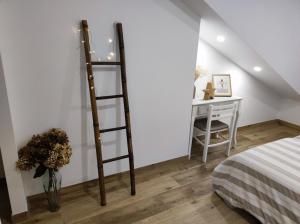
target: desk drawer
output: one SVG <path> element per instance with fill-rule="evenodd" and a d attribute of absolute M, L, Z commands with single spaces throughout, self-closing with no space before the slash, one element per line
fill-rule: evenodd
<path fill-rule="evenodd" d="M 208 112 L 208 105 L 204 105 L 206 106 L 196 107 L 194 107 L 193 110 L 193 116 L 207 116 Z"/>
<path fill-rule="evenodd" d="M 233 101 L 229 102 L 216 102 L 208 104 L 201 105 L 197 105 L 193 106 L 193 116 L 207 116 L 208 112 L 209 105 L 221 105 L 232 104 L 234 102 L 238 102 L 240 101 L 235 101 L 231 102 Z M 238 109 L 239 111 L 239 108 Z"/>

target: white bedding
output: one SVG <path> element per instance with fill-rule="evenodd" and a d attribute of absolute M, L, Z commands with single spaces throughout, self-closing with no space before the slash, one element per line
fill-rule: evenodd
<path fill-rule="evenodd" d="M 213 186 L 216 193 L 223 198 L 226 202 L 235 207 L 241 208 L 249 212 L 263 223 L 296 224 L 300 224 L 300 136 L 293 138 L 287 138 L 256 147 L 231 157 L 224 161 L 216 167 L 213 173 Z"/>

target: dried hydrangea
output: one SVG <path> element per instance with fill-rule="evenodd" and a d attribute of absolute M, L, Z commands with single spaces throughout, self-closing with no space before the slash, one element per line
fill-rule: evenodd
<path fill-rule="evenodd" d="M 39 164 L 37 171 L 43 171 L 47 169 L 53 169 L 57 170 L 58 168 L 62 167 L 70 162 L 70 158 L 72 154 L 72 150 L 69 144 L 69 140 L 66 132 L 60 129 L 51 129 L 47 132 L 39 135 L 34 135 L 31 139 L 26 146 L 21 148 L 18 153 L 19 159 L 16 163 L 17 168 L 21 170 L 29 170 L 33 168 L 38 164 Z M 41 174 L 36 174 L 35 177 L 40 175 Z"/>
<path fill-rule="evenodd" d="M 72 153 L 71 147 L 67 144 L 62 145 L 60 144 L 56 144 L 53 149 L 49 152 L 49 156 L 45 162 L 43 163 L 45 167 L 52 168 L 56 169 L 62 167 L 70 162 L 70 158 Z"/>
<path fill-rule="evenodd" d="M 28 171 L 32 169 L 35 165 L 36 164 L 34 164 L 29 160 L 26 158 L 23 157 L 19 159 L 16 163 L 17 168 L 21 170 Z"/>

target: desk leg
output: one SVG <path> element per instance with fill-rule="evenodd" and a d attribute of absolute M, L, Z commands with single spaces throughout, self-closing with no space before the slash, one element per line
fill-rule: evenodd
<path fill-rule="evenodd" d="M 188 153 L 188 157 L 190 160 L 191 156 L 191 152 L 192 144 L 193 137 L 194 125 L 195 118 L 193 115 L 191 119 L 190 130 L 189 138 Z"/>

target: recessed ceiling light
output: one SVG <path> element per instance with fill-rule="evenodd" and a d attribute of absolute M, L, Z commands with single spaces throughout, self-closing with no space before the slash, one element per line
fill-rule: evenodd
<path fill-rule="evenodd" d="M 225 40 L 225 36 L 221 35 L 218 35 L 217 37 L 217 41 L 220 42 L 224 42 Z"/>
<path fill-rule="evenodd" d="M 258 72 L 262 71 L 262 68 L 258 66 L 257 66 L 253 67 L 253 69 L 254 71 Z"/>

